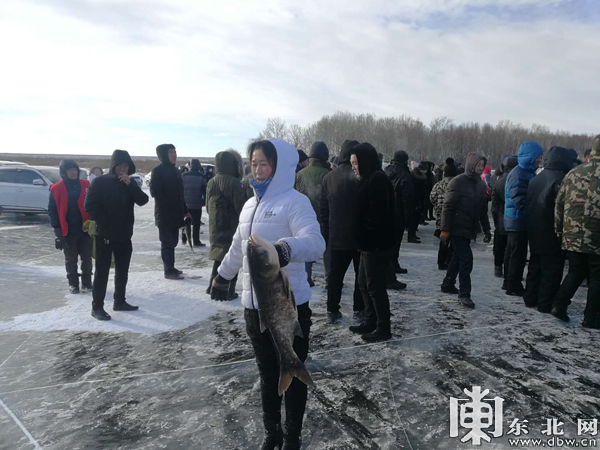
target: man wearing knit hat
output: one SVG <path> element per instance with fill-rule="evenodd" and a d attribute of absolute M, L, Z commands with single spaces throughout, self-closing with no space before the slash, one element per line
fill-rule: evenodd
<path fill-rule="evenodd" d="M 568 173 L 564 178 L 556 200 L 555 213 L 555 229 L 560 239 L 562 249 L 566 251 L 570 269 L 553 301 L 552 314 L 564 321 L 568 321 L 567 308 L 580 285 L 589 273 L 587 301 L 582 327 L 600 329 L 600 135 L 595 137 L 588 162 L 577 167 Z"/>

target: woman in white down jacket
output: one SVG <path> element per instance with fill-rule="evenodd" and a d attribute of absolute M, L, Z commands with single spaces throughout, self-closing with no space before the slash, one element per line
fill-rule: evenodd
<path fill-rule="evenodd" d="M 275 244 L 283 264 L 288 261 L 287 269 L 297 305 L 298 315 L 304 338 L 295 337 L 293 348 L 303 363 L 308 354 L 311 311 L 308 304 L 311 294 L 305 271 L 305 262 L 318 260 L 326 248 L 315 213 L 307 197 L 293 189 L 295 181 L 295 171 L 298 160 L 298 152 L 292 145 L 278 138 L 253 142 L 249 147 L 248 152 L 253 178 L 250 183 L 255 191 L 255 196 L 247 201 L 240 215 L 239 225 L 233 238 L 233 242 L 218 271 L 219 275 L 214 280 L 212 294 L 213 298 L 226 293 L 229 281 L 235 277 L 242 267 L 243 290 L 242 299 L 247 331 L 255 351 L 261 382 L 261 391 L 265 437 L 262 450 L 280 448 L 282 436 L 281 425 L 281 398 L 278 394 L 279 371 L 277 354 L 268 331 L 260 333 L 257 299 L 253 298 L 247 256 L 247 242 L 252 233 Z M 300 449 L 300 436 L 307 396 L 307 386 L 295 378 L 285 395 L 286 416 L 284 449 Z"/>

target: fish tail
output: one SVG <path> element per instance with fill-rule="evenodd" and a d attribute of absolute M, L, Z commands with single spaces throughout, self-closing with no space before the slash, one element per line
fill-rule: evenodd
<path fill-rule="evenodd" d="M 279 387 L 279 395 L 281 396 L 288 389 L 292 382 L 294 377 L 298 378 L 301 381 L 308 386 L 314 387 L 314 383 L 309 372 L 307 370 L 305 366 L 299 359 L 296 365 L 287 367 L 282 367 L 280 372 Z"/>

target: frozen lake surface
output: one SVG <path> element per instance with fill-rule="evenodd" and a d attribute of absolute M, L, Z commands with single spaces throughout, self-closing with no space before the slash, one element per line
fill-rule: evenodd
<path fill-rule="evenodd" d="M 217 303 L 205 294 L 212 263 L 207 260 L 208 249 L 191 250 L 180 244 L 176 251 L 176 264 L 187 276 L 182 282 L 163 279 L 158 232 L 153 223 L 153 201 L 136 211 L 136 225 L 127 300 L 141 308 L 136 312 L 112 312 L 112 275 L 105 308 L 114 318 L 106 323 L 91 318 L 91 294 L 69 295 L 62 254 L 54 249 L 54 236 L 46 218 L 0 215 L 0 449 L 258 449 L 263 437 L 257 369 L 246 333 L 240 301 Z M 489 449 L 550 447 L 546 440 L 554 437 L 542 434 L 548 420 L 557 419 L 556 439 L 600 439 L 577 428 L 579 419 L 600 419 L 600 332 L 580 328 L 587 290 L 581 287 L 570 308 L 571 322 L 566 324 L 524 306 L 522 299 L 506 296 L 500 288 L 502 280 L 494 278 L 491 245 L 474 243 L 473 310 L 464 309 L 454 296 L 442 294 L 439 287 L 445 273 L 436 269 L 437 244 L 433 223 L 420 229 L 423 244 L 403 244 L 400 263 L 410 271 L 399 279 L 409 284 L 405 292 L 390 292 L 393 341 L 368 345 L 347 330 L 352 323 L 352 270 L 347 274 L 342 302 L 343 322 L 334 326 L 327 323 L 322 263 L 315 264 L 316 281 L 311 302 L 313 321 L 308 367 L 317 386 L 310 391 L 303 435 L 303 449 L 464 449 L 473 447 L 472 441 L 460 442 L 469 430 L 459 426 L 459 437 L 451 437 L 450 398 L 464 399 L 474 385 L 490 391 L 485 400 L 502 397 L 503 416 L 484 432 L 491 438 L 480 447 Z M 544 443 L 511 446 L 509 439 L 515 438 L 513 420 L 527 420 L 528 433 L 519 437 L 544 439 Z M 555 448 L 570 448 L 574 446 L 555 439 Z M 200 239 L 208 242 L 207 225 Z"/>

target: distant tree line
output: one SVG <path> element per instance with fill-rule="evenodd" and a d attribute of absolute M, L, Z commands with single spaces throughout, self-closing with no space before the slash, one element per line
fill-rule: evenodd
<path fill-rule="evenodd" d="M 275 138 L 285 139 L 299 149 L 308 150 L 314 141 L 324 141 L 328 146 L 332 154 L 338 154 L 343 140 L 350 139 L 371 143 L 389 161 L 395 151 L 401 149 L 407 151 L 413 161 L 427 160 L 440 163 L 450 156 L 461 161 L 471 152 L 477 152 L 486 156 L 491 164 L 497 165 L 504 154 L 511 153 L 515 154 L 521 143 L 531 140 L 538 142 L 546 149 L 557 146 L 575 149 L 580 155 L 592 145 L 593 136 L 585 134 L 573 134 L 562 130 L 551 132 L 547 126 L 535 124 L 529 128 L 505 119 L 497 124 L 469 122 L 458 124 L 448 117 L 435 118 L 428 126 L 420 120 L 406 115 L 395 117 L 378 117 L 372 114 L 354 114 L 346 112 L 336 112 L 335 114 L 324 116 L 315 122 L 303 127 L 296 124 L 288 124 L 280 118 L 269 118 L 263 131 L 259 134 L 258 139 Z"/>

